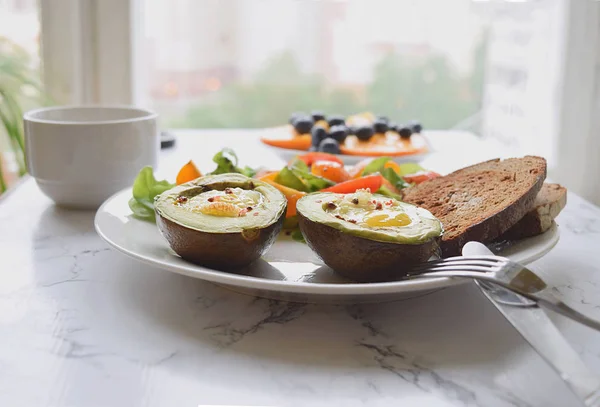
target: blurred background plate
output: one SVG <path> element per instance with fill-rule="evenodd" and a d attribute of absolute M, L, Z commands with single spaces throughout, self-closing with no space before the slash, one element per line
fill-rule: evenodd
<path fill-rule="evenodd" d="M 403 156 L 392 156 L 393 161 L 398 163 L 409 162 L 420 162 L 436 151 L 428 139 L 428 132 L 423 131 L 421 139 L 427 145 L 427 151 L 423 153 Z M 291 159 L 299 155 L 309 152 L 305 150 L 288 149 L 269 145 L 261 141 L 261 143 L 276 153 L 279 157 L 287 162 Z M 259 131 L 261 137 L 268 137 L 271 135 L 275 137 L 280 134 L 285 134 L 289 132 L 288 126 L 281 126 L 262 129 Z M 371 156 L 338 154 L 337 156 L 341 158 L 346 165 L 353 165 L 366 158 L 375 158 Z"/>

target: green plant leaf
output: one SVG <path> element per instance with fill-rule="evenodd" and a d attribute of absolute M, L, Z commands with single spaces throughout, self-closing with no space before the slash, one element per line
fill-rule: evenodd
<path fill-rule="evenodd" d="M 1 194 L 7 190 L 7 186 L 5 181 L 3 172 L 2 168 L 3 164 L 3 155 L 0 151 L 0 194 Z"/>
<path fill-rule="evenodd" d="M 4 37 L 0 37 L 0 137 L 6 137 L 10 148 L 15 157 L 19 175 L 26 174 L 26 162 L 23 123 L 22 119 L 24 110 L 46 104 L 50 101 L 48 97 L 44 95 L 39 79 L 39 73 L 37 69 L 32 68 L 31 58 L 26 50 Z M 6 174 L 0 173 L 0 189 L 6 190 Z"/>

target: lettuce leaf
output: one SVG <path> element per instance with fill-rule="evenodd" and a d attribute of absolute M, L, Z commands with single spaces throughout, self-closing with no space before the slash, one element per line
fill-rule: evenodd
<path fill-rule="evenodd" d="M 400 174 L 398 175 L 402 176 L 417 173 L 417 172 L 426 171 L 423 167 L 416 163 L 401 163 L 403 164 L 399 164 L 400 170 Z"/>
<path fill-rule="evenodd" d="M 396 189 L 400 190 L 410 186 L 404 179 L 400 176 L 391 168 L 383 168 L 381 172 L 380 172 L 382 176 L 388 180 Z"/>
<path fill-rule="evenodd" d="M 239 173 L 249 177 L 256 175 L 256 171 L 250 167 L 246 166 L 242 168 L 238 166 L 238 158 L 234 151 L 230 148 L 224 148 L 213 156 L 213 162 L 217 163 L 217 168 L 213 172 L 209 173 L 214 175 L 218 174 L 231 173 Z"/>
<path fill-rule="evenodd" d="M 279 184 L 296 190 L 305 192 L 309 192 L 309 188 L 305 184 L 293 171 L 293 170 L 288 167 L 285 167 L 281 170 L 280 170 L 274 180 L 275 182 Z"/>
<path fill-rule="evenodd" d="M 387 187 L 384 185 L 382 185 L 377 192 L 377 193 L 397 200 L 402 201 L 402 196 L 392 191 Z"/>
<path fill-rule="evenodd" d="M 306 243 L 304 237 L 299 228 L 292 231 L 291 236 L 293 240 L 302 243 Z"/>
<path fill-rule="evenodd" d="M 154 199 L 163 192 L 175 186 L 167 181 L 166 180 L 158 181 L 154 176 L 152 167 L 146 165 L 138 174 L 133 184 L 132 192 L 133 196 L 129 201 L 129 206 L 136 218 L 149 221 L 155 221 L 154 203 Z"/>
<path fill-rule="evenodd" d="M 372 174 L 377 172 L 381 173 L 384 168 L 385 164 L 391 160 L 391 157 L 384 156 L 384 157 L 375 158 L 370 162 L 365 167 L 362 174 L 363 176 Z"/>
<path fill-rule="evenodd" d="M 313 174 L 308 171 L 306 171 L 293 167 L 292 166 L 291 170 L 302 182 L 307 188 L 307 192 L 315 192 L 328 187 L 335 185 L 334 182 L 322 177 Z"/>
<path fill-rule="evenodd" d="M 310 172 L 310 169 L 308 165 L 302 160 L 298 158 L 295 158 L 290 165 L 291 168 L 296 168 L 302 171 Z"/>

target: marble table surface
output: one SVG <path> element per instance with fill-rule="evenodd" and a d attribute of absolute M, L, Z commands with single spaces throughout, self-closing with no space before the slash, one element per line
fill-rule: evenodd
<path fill-rule="evenodd" d="M 113 251 L 96 234 L 93 227 L 94 212 L 60 209 L 42 194 L 32 179 L 27 178 L 0 200 L 0 407 L 72 406 L 77 407 L 192 406 L 205 405 L 292 406 L 479 406 L 484 407 L 527 406 L 559 407 L 580 405 L 561 380 L 471 283 L 453 287 L 421 297 L 392 303 L 345 306 L 283 303 L 241 295 L 202 281 L 147 266 Z M 564 299 L 590 315 L 600 319 L 600 209 L 570 193 L 567 206 L 558 219 L 562 239 L 549 254 L 531 265 L 557 287 Z M 208 160 L 220 146 L 233 145 L 246 165 L 279 165 L 278 157 L 255 142 L 255 136 L 232 132 L 180 132 L 177 147 L 163 152 L 159 171 L 174 179 L 173 169 L 191 157 L 205 169 L 212 168 Z M 427 166 L 443 171 L 499 154 L 499 149 L 466 136 L 439 140 L 449 148 L 427 159 Z M 553 314 L 552 319 L 589 366 L 600 373 L 600 334 Z M 468 146 L 469 155 L 452 153 L 452 145 Z"/>

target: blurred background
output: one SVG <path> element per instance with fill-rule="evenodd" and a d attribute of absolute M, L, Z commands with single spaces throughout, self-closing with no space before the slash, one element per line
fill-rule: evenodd
<path fill-rule="evenodd" d="M 292 111 L 320 109 L 330 113 L 349 114 L 367 110 L 387 115 L 399 122 L 418 118 L 428 129 L 454 129 L 470 131 L 484 139 L 491 138 L 518 154 L 535 153 L 549 159 L 551 177 L 599 204 L 600 187 L 593 179 L 600 174 L 600 137 L 595 134 L 597 127 L 600 27 L 599 3 L 592 0 L 345 0 L 0 0 L 0 34 L 3 58 L 18 59 L 24 76 L 44 92 L 25 91 L 17 96 L 28 106 L 45 103 L 135 103 L 158 111 L 163 128 L 258 128 L 283 124 Z M 18 172 L 19 160 L 12 160 L 5 172 Z M 3 146 L 6 151 L 11 139 L 4 137 Z"/>

